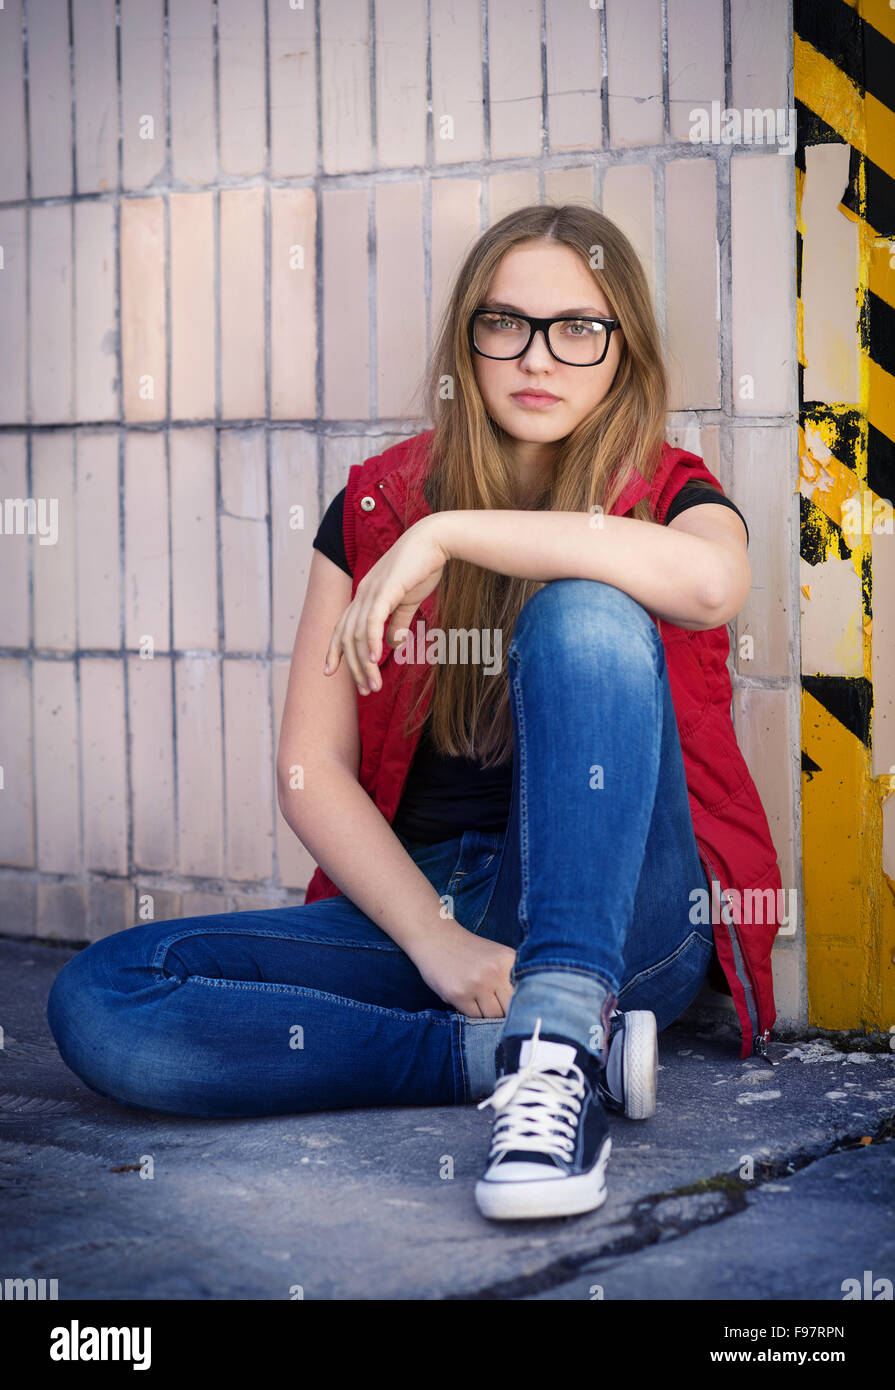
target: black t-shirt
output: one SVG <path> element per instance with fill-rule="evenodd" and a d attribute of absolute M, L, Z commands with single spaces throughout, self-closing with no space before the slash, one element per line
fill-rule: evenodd
<path fill-rule="evenodd" d="M 499 833 L 505 830 L 509 814 L 512 783 L 512 763 L 499 767 L 483 768 L 477 760 L 440 755 L 432 744 L 425 721 L 392 826 L 407 839 L 428 844 L 457 837 L 469 829 Z M 313 545 L 350 576 L 343 536 L 343 512 L 345 488 L 332 499 L 313 541 Z M 682 487 L 668 508 L 665 524 L 686 509 L 708 501 L 728 506 L 741 517 L 748 537 L 748 527 L 737 506 L 710 484 L 693 480 Z"/>

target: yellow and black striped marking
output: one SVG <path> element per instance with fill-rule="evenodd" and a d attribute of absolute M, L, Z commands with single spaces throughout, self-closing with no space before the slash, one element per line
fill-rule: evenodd
<path fill-rule="evenodd" d="M 895 498 L 895 11 L 886 0 L 794 0 L 794 85 L 797 122 L 796 173 L 801 503 L 800 554 L 811 567 L 833 560 L 854 566 L 860 580 L 863 671 L 854 675 L 802 671 L 802 821 L 809 1022 L 822 1027 L 888 1028 L 895 1020 L 895 886 L 882 870 L 882 806 L 895 787 L 895 777 L 874 773 L 872 655 L 874 602 L 891 607 L 895 594 L 874 593 L 871 541 L 867 528 L 845 534 L 841 504 L 858 493 L 870 504 Z M 806 401 L 802 287 L 803 226 L 802 211 L 807 147 L 832 142 L 849 146 L 849 177 L 838 208 L 857 228 L 860 270 L 855 290 L 855 352 L 859 365 L 860 401 Z M 825 452 L 821 476 L 809 440 L 820 438 Z M 810 605 L 804 623 L 823 624 L 824 612 Z"/>

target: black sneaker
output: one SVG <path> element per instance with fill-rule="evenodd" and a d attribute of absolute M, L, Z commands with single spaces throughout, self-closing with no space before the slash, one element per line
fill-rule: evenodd
<path fill-rule="evenodd" d="M 501 1042 L 497 1050 L 498 1082 L 492 1095 L 478 1104 L 479 1110 L 491 1104 L 495 1111 L 491 1145 L 484 1175 L 476 1185 L 475 1196 L 480 1213 L 490 1219 L 529 1219 L 580 1214 L 597 1208 L 606 1200 L 605 1170 L 611 1149 L 608 1122 L 596 1090 L 602 1060 L 570 1039 L 557 1035 L 540 1035 L 540 1018 L 531 1038 L 512 1037 Z"/>
<path fill-rule="evenodd" d="M 598 1095 L 605 1108 L 613 1113 L 621 1113 L 632 1119 L 648 1118 L 655 1114 L 658 1060 L 656 1018 L 651 1011 L 642 1010 L 623 1012 L 615 1009 L 610 1019 L 610 1037 L 608 1058 L 605 1070 L 600 1073 L 597 1084 Z"/>

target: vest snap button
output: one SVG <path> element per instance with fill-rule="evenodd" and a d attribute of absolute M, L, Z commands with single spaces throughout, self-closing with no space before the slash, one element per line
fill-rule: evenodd
<path fill-rule="evenodd" d="M 369 512 L 375 508 L 375 499 L 370 496 L 364 496 L 361 500 L 360 504 L 362 509 Z"/>

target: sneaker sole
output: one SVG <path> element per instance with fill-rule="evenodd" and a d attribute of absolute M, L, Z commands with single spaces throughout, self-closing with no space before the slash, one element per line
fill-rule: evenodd
<path fill-rule="evenodd" d="M 480 1179 L 475 1187 L 475 1198 L 479 1210 L 485 1218 L 498 1220 L 533 1219 L 581 1214 L 599 1208 L 606 1200 L 605 1172 L 611 1150 L 611 1138 L 606 1137 L 595 1165 L 586 1172 L 572 1177 L 518 1182 Z"/>
<path fill-rule="evenodd" d="M 657 1033 L 655 1015 L 649 1011 L 632 1011 L 626 1014 L 625 1025 L 626 1030 L 623 1062 L 625 1113 L 630 1119 L 644 1119 L 655 1115 L 658 1060 Z"/>

